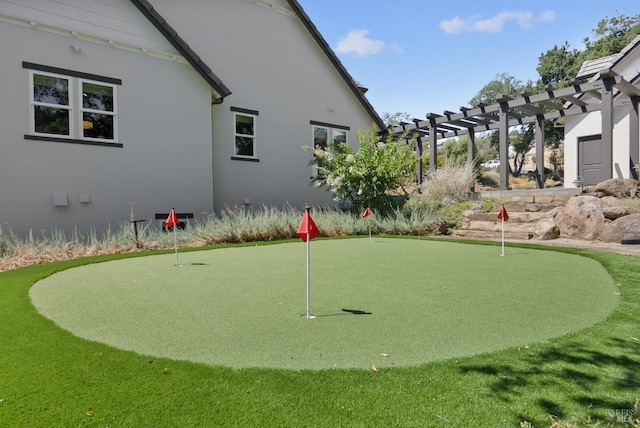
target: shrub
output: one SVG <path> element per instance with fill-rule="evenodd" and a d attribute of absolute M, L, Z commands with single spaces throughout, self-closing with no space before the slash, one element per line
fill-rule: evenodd
<path fill-rule="evenodd" d="M 359 148 L 357 152 L 343 142 L 329 142 L 326 147 L 305 148 L 314 152 L 313 164 L 319 173 L 312 179 L 317 187 L 327 186 L 335 195 L 334 200 L 350 203 L 355 211 L 360 212 L 368 206 L 378 213 L 388 213 L 394 210 L 394 196 L 405 194 L 404 185 L 414 172 L 416 158 L 409 145 L 400 146 L 391 134 L 381 142 L 376 127 L 366 130 L 357 130 L 357 137 Z"/>
<path fill-rule="evenodd" d="M 420 188 L 420 193 L 412 194 L 405 206 L 408 211 L 425 212 L 432 212 L 437 211 L 449 205 L 468 200 L 473 196 L 470 191 L 475 181 L 475 175 L 472 163 L 467 163 L 463 165 L 449 165 L 435 170 L 429 173 Z"/>

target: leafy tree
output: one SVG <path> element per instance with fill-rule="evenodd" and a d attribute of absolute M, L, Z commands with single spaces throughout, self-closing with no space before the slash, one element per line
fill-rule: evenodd
<path fill-rule="evenodd" d="M 343 142 L 330 142 L 325 149 L 313 147 L 314 155 L 313 163 L 319 173 L 313 179 L 317 187 L 327 186 L 335 195 L 334 200 L 351 202 L 354 209 L 359 211 L 369 206 L 383 215 L 393 209 L 393 197 L 399 192 L 406 193 L 404 186 L 415 172 L 416 157 L 410 145 L 400 145 L 398 141 L 403 141 L 404 137 L 396 138 L 389 134 L 382 140 L 375 126 L 367 130 L 357 130 L 359 148 L 357 152 Z"/>
<path fill-rule="evenodd" d="M 394 127 L 398 125 L 403 122 L 411 122 L 411 116 L 406 112 L 386 113 L 386 112 L 381 114 L 381 118 L 387 127 Z"/>
<path fill-rule="evenodd" d="M 539 56 L 539 64 L 536 69 L 540 76 L 537 87 L 538 91 L 544 90 L 545 87 L 550 84 L 557 88 L 566 87 L 569 83 L 576 75 L 581 64 L 580 59 L 580 52 L 576 49 L 571 49 L 567 41 L 561 46 L 556 46 Z"/>
<path fill-rule="evenodd" d="M 534 89 L 534 84 L 529 80 L 525 85 L 519 80 L 507 73 L 498 74 L 495 79 L 484 86 L 475 97 L 470 100 L 470 104 L 477 107 L 481 104 L 494 104 L 502 96 L 508 96 L 512 98 L 520 98 L 524 92 L 532 92 Z M 520 175 L 526 154 L 529 150 L 534 139 L 534 125 L 531 124 L 522 126 L 516 131 L 509 132 L 510 146 L 515 150 L 514 167 L 513 175 Z M 499 147 L 499 131 L 493 131 L 490 136 L 491 145 L 494 147 Z M 530 113 L 522 112 L 527 115 Z"/>
<path fill-rule="evenodd" d="M 599 22 L 597 28 L 592 31 L 595 37 L 593 40 L 588 37 L 583 40 L 585 44 L 586 48 L 582 56 L 581 60 L 594 59 L 618 53 L 633 40 L 636 36 L 640 34 L 640 15 L 632 16 L 627 16 L 620 14 L 612 18 L 606 17 Z"/>

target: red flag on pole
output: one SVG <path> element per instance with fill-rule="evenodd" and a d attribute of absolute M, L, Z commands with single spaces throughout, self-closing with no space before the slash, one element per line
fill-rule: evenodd
<path fill-rule="evenodd" d="M 171 228 L 177 225 L 178 225 L 179 221 L 175 213 L 175 209 L 173 208 L 172 208 L 170 213 L 169 213 L 168 217 L 165 222 L 167 228 Z"/>
<path fill-rule="evenodd" d="M 320 236 L 319 230 L 310 215 L 308 209 L 306 209 L 299 227 L 297 233 L 300 238 L 305 242 L 307 242 L 307 235 L 311 239 L 315 238 Z"/>
<path fill-rule="evenodd" d="M 368 217 L 371 213 L 371 211 L 369 207 L 368 206 L 362 215 L 362 218 L 364 218 Z"/>
<path fill-rule="evenodd" d="M 504 221 L 508 221 L 509 217 L 509 216 L 503 204 L 500 212 L 498 215 L 498 219 L 500 219 Z"/>

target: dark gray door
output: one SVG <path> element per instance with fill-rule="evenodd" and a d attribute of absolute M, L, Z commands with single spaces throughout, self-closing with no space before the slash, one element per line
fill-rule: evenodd
<path fill-rule="evenodd" d="M 595 185 L 612 177 L 611 165 L 605 165 L 602 160 L 607 158 L 603 155 L 605 150 L 611 150 L 611 147 L 607 148 L 603 147 L 601 135 L 593 136 L 583 137 L 578 140 L 578 175 L 582 177 L 583 186 Z"/>

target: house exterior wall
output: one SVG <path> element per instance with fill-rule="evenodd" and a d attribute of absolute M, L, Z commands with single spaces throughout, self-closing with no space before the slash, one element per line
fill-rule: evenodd
<path fill-rule="evenodd" d="M 602 118 L 601 111 L 566 118 L 564 152 L 565 156 L 564 167 L 564 187 L 574 187 L 573 181 L 578 178 L 578 140 L 583 137 L 602 134 Z M 630 131 L 631 122 L 629 116 L 631 108 L 628 104 L 614 109 L 613 118 L 612 151 L 612 178 L 631 178 L 630 151 L 629 145 L 631 130 Z M 613 71 L 629 82 L 633 82 L 636 78 L 640 69 L 640 51 L 634 48 L 629 50 L 625 49 L 623 57 L 614 64 Z M 616 96 L 616 101 L 628 99 L 626 95 Z M 635 41 L 629 45 L 635 46 Z"/>
<path fill-rule="evenodd" d="M 565 157 L 564 168 L 564 188 L 575 188 L 574 182 L 578 177 L 578 142 L 581 138 L 598 135 L 602 135 L 602 118 L 601 111 L 566 118 L 565 130 L 564 153 Z M 618 108 L 614 110 L 613 128 L 612 167 L 613 178 L 630 178 L 629 157 L 629 106 Z"/>
<path fill-rule="evenodd" d="M 199 8 L 185 8 L 183 4 L 170 0 L 152 0 L 153 6 L 190 45 L 232 91 L 222 104 L 213 106 L 214 184 L 215 206 L 218 211 L 226 206 L 251 206 L 258 209 L 263 205 L 280 207 L 286 205 L 301 208 L 308 204 L 316 206 L 335 205 L 331 194 L 310 184 L 313 171 L 309 164 L 313 154 L 302 149 L 304 145 L 312 146 L 312 121 L 350 127 L 347 143 L 357 148 L 356 129 L 369 129 L 374 122 L 300 21 L 294 14 L 288 15 L 281 10 L 290 10 L 286 2 L 276 0 L 277 10 L 246 0 L 220 0 L 198 3 Z M 232 107 L 257 111 L 256 132 L 257 161 L 232 160 L 234 152 L 234 127 Z"/>
<path fill-rule="evenodd" d="M 188 64 L 138 53 L 97 41 L 76 38 L 72 35 L 42 30 L 41 22 L 46 22 L 47 14 L 40 14 L 36 28 L 0 19 L 0 40 L 13 41 L 0 45 L 3 60 L 0 64 L 2 95 L 0 106 L 0 224 L 4 233 L 9 230 L 25 237 L 29 230 L 36 235 L 62 229 L 68 234 L 76 230 L 85 236 L 93 227 L 98 234 L 129 220 L 133 202 L 136 219 L 153 221 L 154 213 L 168 213 L 173 205 L 178 212 L 192 212 L 197 215 L 213 208 L 211 125 L 211 89 Z M 121 79 L 122 83 L 117 89 L 117 141 L 122 147 L 33 140 L 24 137 L 30 133 L 29 116 L 29 70 L 22 67 L 24 61 L 53 67 Z M 68 206 L 54 206 L 54 194 L 67 194 Z M 120 2 L 135 14 L 140 13 L 127 2 Z M 69 45 L 75 45 L 82 50 L 74 53 Z M 59 20 L 52 18 L 58 26 Z"/>

